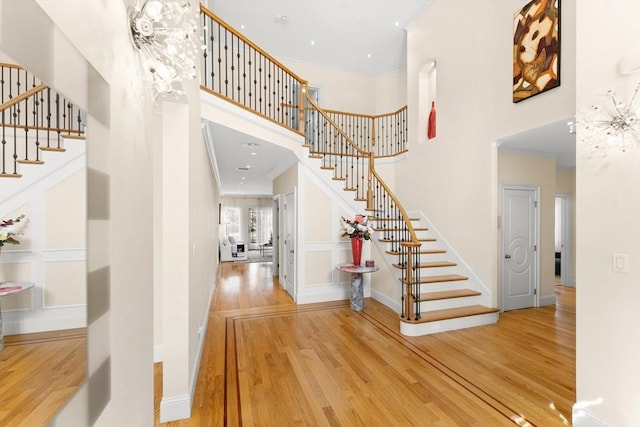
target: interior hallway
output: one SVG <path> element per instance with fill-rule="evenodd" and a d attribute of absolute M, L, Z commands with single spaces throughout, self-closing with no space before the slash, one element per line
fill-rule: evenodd
<path fill-rule="evenodd" d="M 347 301 L 296 306 L 272 276 L 270 263 L 221 263 L 200 366 L 191 419 L 161 424 L 158 416 L 162 385 L 161 364 L 156 364 L 156 425 L 171 426 L 346 426 L 359 425 L 382 426 L 426 426 L 515 425 L 552 426 L 570 424 L 572 406 L 575 400 L 575 289 L 556 286 L 557 306 L 502 312 L 498 324 L 420 337 L 400 336 L 397 315 L 374 300 L 366 299 L 363 313 L 351 312 Z"/>

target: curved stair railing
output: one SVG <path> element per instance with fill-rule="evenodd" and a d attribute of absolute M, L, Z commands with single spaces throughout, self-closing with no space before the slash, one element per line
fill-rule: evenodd
<path fill-rule="evenodd" d="M 420 306 L 419 302 L 420 288 L 419 272 L 421 243 L 414 229 L 411 219 L 398 199 L 375 169 L 375 158 L 373 150 L 365 151 L 355 144 L 349 135 L 333 121 L 330 115 L 317 105 L 305 90 L 307 124 L 306 129 L 305 141 L 310 151 L 310 157 L 321 159 L 321 169 L 333 170 L 333 179 L 344 181 L 344 190 L 355 192 L 355 200 L 366 201 L 366 209 L 376 223 L 376 229 L 380 234 L 379 241 L 389 243 L 391 248 L 387 253 L 398 256 L 398 264 L 401 268 L 401 281 L 403 285 L 401 317 L 410 320 L 420 320 Z"/>
<path fill-rule="evenodd" d="M 84 114 L 65 98 L 48 87 L 28 71 L 17 65 L 0 63 L 0 177 L 17 178 L 22 176 L 18 170 L 18 164 L 43 164 L 40 151 L 64 151 L 62 139 L 67 138 L 84 138 Z"/>

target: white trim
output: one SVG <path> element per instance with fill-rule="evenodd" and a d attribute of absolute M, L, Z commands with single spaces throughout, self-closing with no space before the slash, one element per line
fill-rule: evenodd
<path fill-rule="evenodd" d="M 180 395 L 168 397 L 163 397 L 160 404 L 160 421 L 161 423 L 189 418 L 191 414 L 191 397 L 187 394 Z"/>
<path fill-rule="evenodd" d="M 204 318 L 202 326 L 200 327 L 198 349 L 195 362 L 193 368 L 190 379 L 190 400 L 194 400 L 195 396 L 195 391 L 200 364 L 206 335 L 208 326 L 208 322 L 211 304 L 216 287 L 214 283 L 210 290 L 209 300 L 204 314 Z"/>
<path fill-rule="evenodd" d="M 553 295 L 541 295 L 539 299 L 539 305 L 540 307 L 544 306 L 548 306 L 555 305 L 556 303 L 556 298 L 555 294 L 551 294 Z"/>
<path fill-rule="evenodd" d="M 575 427 L 609 427 L 612 425 L 605 421 L 595 416 L 585 409 L 584 409 L 580 403 L 573 404 L 572 415 L 572 425 Z"/>
<path fill-rule="evenodd" d="M 158 345 L 154 345 L 153 355 L 154 361 L 154 363 L 158 363 L 163 361 L 163 348 L 162 344 L 156 344 Z"/>
<path fill-rule="evenodd" d="M 442 332 L 491 324 L 495 324 L 498 320 L 498 312 L 490 313 L 445 320 L 423 323 L 412 323 L 400 322 L 400 331 L 402 335 L 411 336 L 419 336 Z"/>

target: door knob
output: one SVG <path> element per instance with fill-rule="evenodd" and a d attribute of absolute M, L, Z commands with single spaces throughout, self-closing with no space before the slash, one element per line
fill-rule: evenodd
<path fill-rule="evenodd" d="M 505 259 L 510 259 L 511 257 L 511 255 L 507 254 L 505 254 Z"/>

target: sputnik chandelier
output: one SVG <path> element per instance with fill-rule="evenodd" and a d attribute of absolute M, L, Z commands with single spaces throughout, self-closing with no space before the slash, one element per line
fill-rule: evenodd
<path fill-rule="evenodd" d="M 603 141 L 602 136 L 606 137 L 608 143 L 612 146 L 616 146 L 624 152 L 631 147 L 634 141 L 636 146 L 640 146 L 640 98 L 638 95 L 640 91 L 640 82 L 635 88 L 628 102 L 625 102 L 621 96 L 615 90 L 608 90 L 605 95 L 609 102 L 604 103 L 604 105 L 593 105 L 589 112 L 585 112 L 582 120 L 584 133 L 582 140 L 598 139 L 599 143 Z M 594 148 L 599 148 L 598 144 Z"/>
<path fill-rule="evenodd" d="M 149 72 L 155 99 L 159 95 L 165 96 L 169 94 L 177 96 L 184 94 L 182 82 L 186 79 L 194 79 L 196 75 L 196 56 L 201 48 L 198 42 L 198 26 L 197 11 L 193 10 L 189 0 L 143 0 L 129 10 L 130 33 L 133 44 L 144 55 L 143 63 L 145 70 Z"/>

